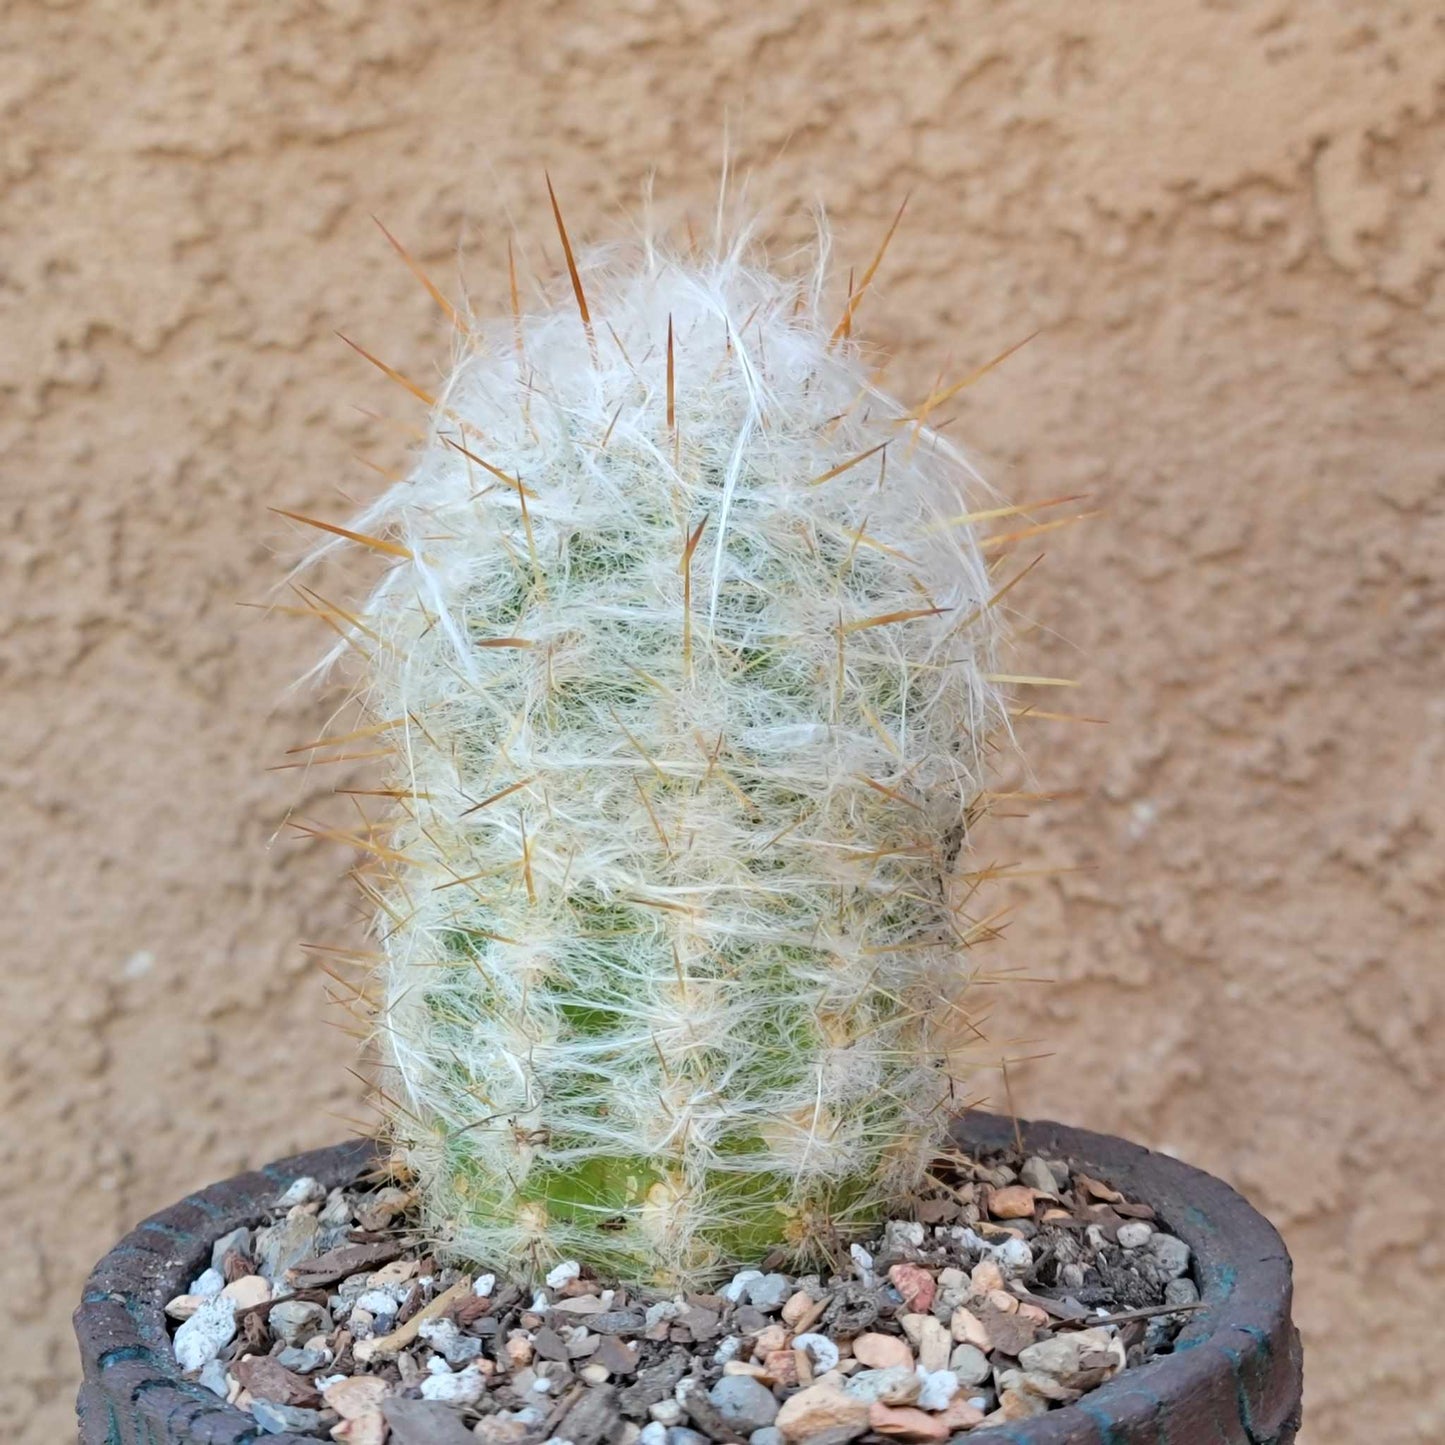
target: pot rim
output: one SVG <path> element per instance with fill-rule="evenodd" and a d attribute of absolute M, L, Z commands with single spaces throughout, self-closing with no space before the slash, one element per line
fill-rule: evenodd
<path fill-rule="evenodd" d="M 973 1150 L 1007 1149 L 1021 1139 L 1027 1153 L 1065 1160 L 1154 1208 L 1161 1223 L 1191 1246 L 1202 1306 L 1181 1330 L 1172 1353 L 1125 1372 L 1071 1404 L 1029 1420 L 992 1427 L 978 1437 L 992 1445 L 1128 1445 L 1197 1440 L 1243 1445 L 1289 1445 L 1298 1429 L 1301 1370 L 1299 1337 L 1291 1321 L 1292 1269 L 1284 1243 L 1274 1228 L 1225 1182 L 1168 1156 L 1113 1137 L 1046 1121 L 1031 1122 L 974 1111 L 957 1120 L 950 1134 L 956 1145 Z M 310 1174 L 328 1188 L 352 1182 L 381 1161 L 375 1141 L 359 1140 L 290 1157 L 199 1191 L 144 1221 L 95 1266 L 74 1319 L 85 1375 L 79 1401 L 83 1441 L 114 1445 L 133 1440 L 196 1441 L 208 1445 L 315 1445 L 314 1436 L 260 1435 L 253 1418 L 182 1375 L 173 1355 L 163 1307 L 209 1262 L 212 1242 L 242 1224 L 253 1224 L 293 1179 Z"/>

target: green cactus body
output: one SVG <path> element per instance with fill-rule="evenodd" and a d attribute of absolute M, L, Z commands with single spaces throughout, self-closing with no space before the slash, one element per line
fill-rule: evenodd
<path fill-rule="evenodd" d="M 957 452 L 873 388 L 858 345 L 822 320 L 815 277 L 786 281 L 735 253 L 687 260 L 647 248 L 585 267 L 588 325 L 567 297 L 520 321 L 468 327 L 411 474 L 350 525 L 394 554 L 348 640 L 366 658 L 359 699 L 391 732 L 397 801 L 372 878 L 382 956 L 374 1004 L 391 1130 L 422 1183 L 431 1227 L 455 1254 L 530 1273 L 571 1257 L 634 1279 L 693 1284 L 781 1245 L 800 1254 L 854 1235 L 917 1181 L 946 1121 L 972 925 L 950 877 L 1003 713 L 990 673 L 995 635 L 989 578 L 967 510 L 977 480 Z"/>

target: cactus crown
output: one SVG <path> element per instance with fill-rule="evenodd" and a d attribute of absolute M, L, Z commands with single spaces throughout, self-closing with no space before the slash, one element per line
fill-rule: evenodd
<path fill-rule="evenodd" d="M 649 241 L 590 259 L 539 311 L 494 324 L 459 322 L 457 355 L 410 473 L 352 523 L 348 533 L 387 554 L 388 569 L 346 629 L 364 663 L 357 698 L 391 748 L 394 815 L 368 838 L 381 953 L 370 996 L 391 1133 L 422 1183 L 430 1225 L 453 1253 L 527 1273 L 567 1257 L 654 1282 L 693 1283 L 782 1245 L 800 1253 L 863 1227 L 918 1180 L 946 1123 L 973 933 L 955 863 L 985 799 L 985 766 L 1006 716 L 991 675 L 998 626 L 968 504 L 978 480 L 955 449 L 876 390 L 860 347 L 823 307 L 823 261 L 794 280 L 774 274 L 742 243 L 702 257 Z"/>

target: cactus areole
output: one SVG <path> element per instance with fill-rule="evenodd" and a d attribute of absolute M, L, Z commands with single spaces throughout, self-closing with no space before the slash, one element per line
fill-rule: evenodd
<path fill-rule="evenodd" d="M 967 460 L 928 425 L 928 403 L 911 411 L 877 390 L 871 362 L 825 295 L 822 266 L 785 280 L 740 246 L 704 256 L 642 243 L 586 261 L 538 305 L 491 325 L 457 317 L 456 355 L 409 473 L 326 545 L 365 544 L 385 567 L 368 600 L 347 613 L 335 662 L 353 668 L 362 727 L 386 753 L 390 815 L 365 836 L 380 961 L 368 992 L 392 1143 L 422 1183 L 430 1227 L 452 1253 L 532 1274 L 566 1258 L 640 1281 L 694 1285 L 779 1247 L 796 1257 L 864 1230 L 917 1181 L 948 1124 L 969 1023 L 970 947 L 989 932 L 970 908 L 969 832 L 986 809 L 989 759 L 1008 735 L 995 669 L 1000 581 L 986 567 L 975 514 L 989 505 Z"/>

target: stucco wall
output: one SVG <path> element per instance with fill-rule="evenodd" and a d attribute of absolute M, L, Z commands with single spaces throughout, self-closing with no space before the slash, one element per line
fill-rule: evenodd
<path fill-rule="evenodd" d="M 345 939 L 356 917 L 338 852 L 277 833 L 288 804 L 314 811 L 332 779 L 266 770 L 322 724 L 325 704 L 284 692 L 320 635 L 236 606 L 264 598 L 296 540 L 267 504 L 337 515 L 379 482 L 351 453 L 397 465 L 406 439 L 353 406 L 406 415 L 406 401 L 334 339 L 337 326 L 423 377 L 445 356 L 436 314 L 366 217 L 376 211 L 450 285 L 460 243 L 468 288 L 487 305 L 503 305 L 508 216 L 551 255 L 541 167 L 549 165 L 576 235 L 604 237 L 655 166 L 659 193 L 676 210 L 710 204 L 725 120 L 763 195 L 826 200 L 845 256 L 865 261 L 906 189 L 912 204 L 861 325 L 900 354 L 893 381 L 913 393 L 1041 326 L 1040 338 L 959 402 L 954 425 L 1017 497 L 1088 491 L 1106 515 L 1054 540 L 1023 601 L 1040 625 L 1031 662 L 1083 678 L 1076 706 L 1110 725 L 1027 725 L 1042 784 L 1082 792 L 999 837 L 999 856 L 1087 870 L 1034 883 L 1000 958 L 1052 981 L 1001 993 L 994 1030 L 1044 1059 L 1010 1071 L 1018 1107 L 1165 1145 L 1232 1179 L 1281 1223 L 1296 1254 L 1310 1377 L 1306 1445 L 1423 1445 L 1445 1434 L 1439 1349 L 1443 1248 L 1441 912 L 1445 912 L 1445 19 L 1429 0 L 743 0 L 457 0 L 386 6 L 361 0 L 19 0 L 0 11 L 0 794 L 4 815 L 0 1068 L 0 1434 L 33 1445 L 64 1439 L 75 1377 L 66 1317 L 90 1261 L 134 1218 L 215 1175 L 344 1132 L 359 1091 L 300 940 Z"/>

